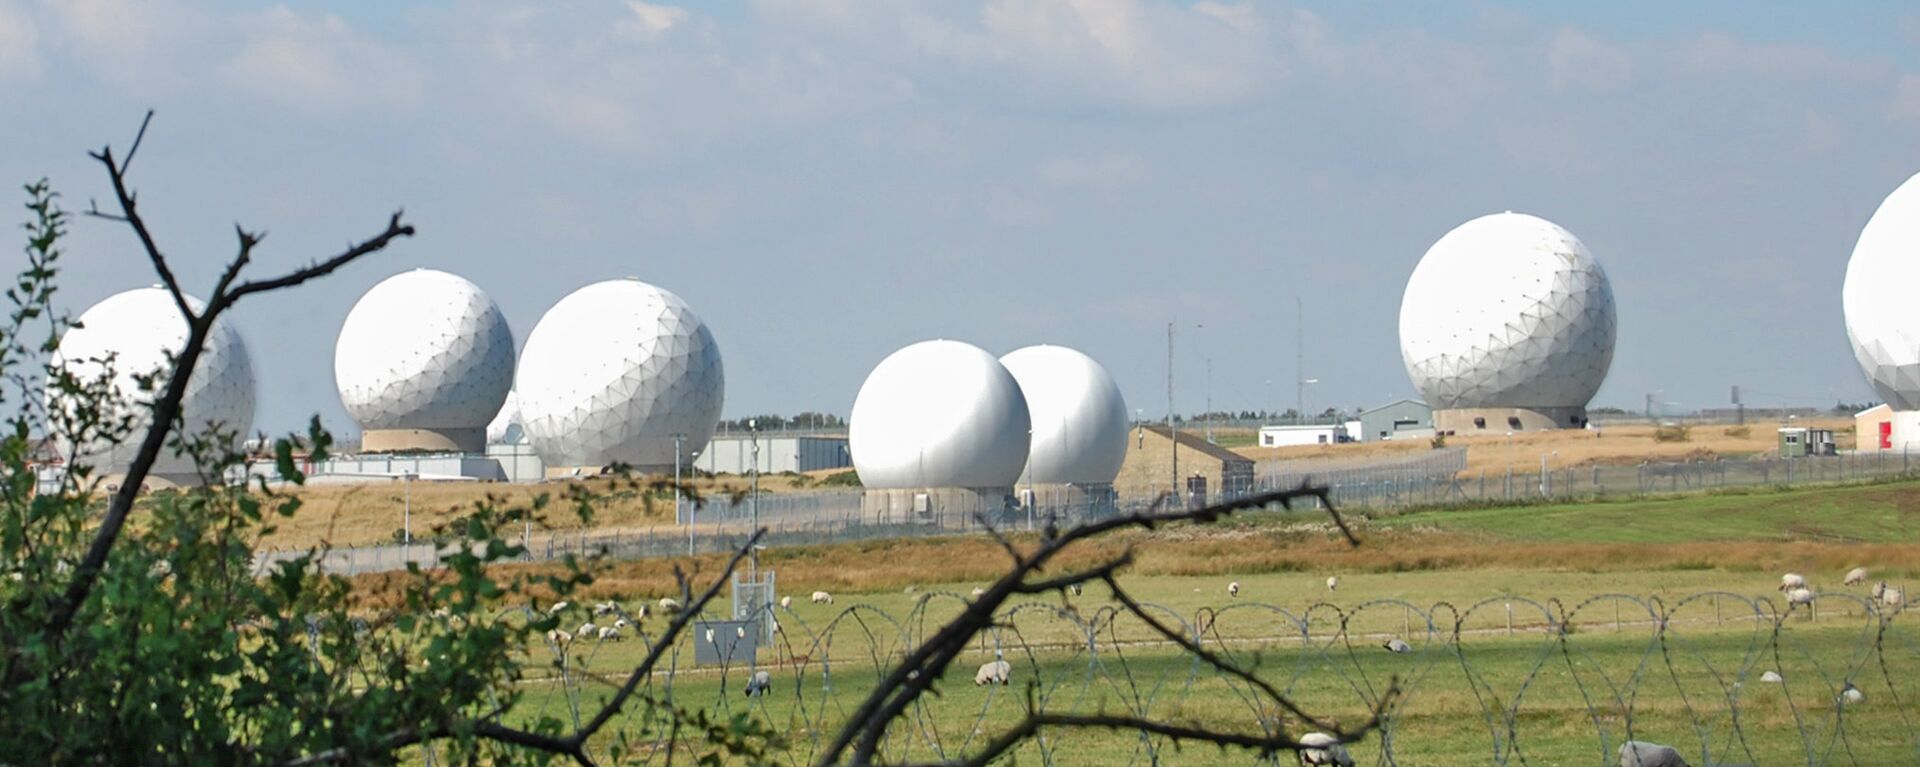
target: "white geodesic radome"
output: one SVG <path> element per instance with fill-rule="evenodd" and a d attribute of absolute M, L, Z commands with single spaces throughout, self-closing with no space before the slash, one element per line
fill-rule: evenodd
<path fill-rule="evenodd" d="M 1878 394 L 1896 411 L 1920 410 L 1920 314 L 1914 310 L 1913 287 L 1920 278 L 1920 174 L 1915 174 L 1887 196 L 1862 229 L 1851 256 L 1843 284 L 1842 302 L 1847 332 L 1859 364 Z"/>
<path fill-rule="evenodd" d="M 1513 408 L 1584 408 L 1604 381 L 1613 355 L 1616 330 L 1615 302 L 1604 270 L 1578 238 L 1560 226 L 1534 216 L 1509 212 L 1472 219 L 1447 233 L 1426 252 L 1408 282 L 1399 316 L 1403 359 L 1414 385 L 1434 409 Z"/>
<path fill-rule="evenodd" d="M 412 429 L 483 429 L 500 409 L 513 382 L 515 362 L 514 338 L 506 320 L 496 303 L 474 283 L 444 271 L 419 269 L 390 276 L 374 286 L 354 305 L 343 325 L 336 344 L 335 379 L 343 405 L 363 430 Z"/>
<path fill-rule="evenodd" d="M 667 290 L 631 278 L 593 283 L 563 298 L 544 315 L 528 337 L 521 356 L 515 387 L 522 427 L 548 467 L 595 467 L 623 463 L 637 468 L 658 469 L 675 464 L 675 434 L 680 435 L 681 462 L 686 463 L 707 444 L 717 426 L 724 399 L 724 375 L 720 352 L 709 330 L 682 299 Z"/>
<path fill-rule="evenodd" d="M 526 442 L 525 431 L 520 418 L 517 396 L 510 389 L 505 401 L 489 423 L 486 430 L 486 439 L 489 444 L 522 444 Z"/>
<path fill-rule="evenodd" d="M 1031 425 L 1026 402 L 1017 381 L 1000 361 L 977 347 L 959 341 L 935 340 L 917 343 L 898 350 L 880 362 L 863 383 L 849 417 L 849 446 L 857 473 L 864 487 L 879 489 L 950 488 L 1012 488 L 1027 462 Z"/>
<path fill-rule="evenodd" d="M 1060 346 L 1038 345 L 1019 349 L 999 358 L 1021 388 L 1033 428 L 1027 464 L 1019 483 L 1100 485 L 1112 483 L 1120 470 L 1127 450 L 1128 412 L 1120 390 L 1108 371 L 1092 358 L 1076 350 Z"/>
<path fill-rule="evenodd" d="M 80 460 L 106 472 L 123 471 L 130 463 L 150 421 L 149 405 L 166 383 L 164 376 L 155 379 L 152 391 L 142 392 L 136 378 L 166 369 L 169 354 L 177 354 L 185 345 L 189 327 L 168 290 L 158 287 L 131 290 L 113 295 L 86 310 L 62 337 L 52 362 L 82 380 L 95 380 L 110 370 L 114 389 L 136 420 L 136 430 L 120 445 L 97 444 L 84 448 Z M 191 376 L 182 403 L 182 421 L 187 434 L 206 435 L 215 425 L 238 440 L 246 438 L 252 426 L 256 399 L 255 379 L 245 344 L 232 325 L 224 316 L 215 322 Z M 159 475 L 192 473 L 192 460 L 165 451 L 153 470 Z M 50 411 L 67 412 L 59 394 L 50 386 L 46 394 Z M 55 434 L 56 448 L 65 456 L 70 443 Z M 189 298 L 189 305 L 197 312 L 204 307 L 201 301 Z"/>

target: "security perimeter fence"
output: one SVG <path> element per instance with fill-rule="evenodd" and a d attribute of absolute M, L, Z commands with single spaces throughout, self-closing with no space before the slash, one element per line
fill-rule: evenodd
<path fill-rule="evenodd" d="M 1500 470 L 1467 471 L 1467 448 L 1456 447 L 1364 460 L 1263 461 L 1257 465 L 1253 492 L 1289 489 L 1306 484 L 1325 485 L 1336 508 L 1389 510 L 1422 507 L 1477 506 L 1700 492 L 1743 487 L 1782 487 L 1874 481 L 1915 476 L 1920 460 L 1901 452 L 1795 458 L 1713 459 L 1548 469 L 1518 465 Z M 680 513 L 692 512 L 691 535 L 686 524 L 633 529 L 550 532 L 528 529 L 521 538 L 532 562 L 598 555 L 620 560 L 734 551 L 758 524 L 770 530 L 764 545 L 787 546 L 973 533 L 982 531 L 982 516 L 972 511 L 942 510 L 881 523 L 862 511 L 861 491 L 762 494 L 756 499 L 709 498 L 696 508 L 689 502 Z M 985 522 L 999 529 L 1034 529 L 1052 518 L 1062 526 L 1149 507 L 1147 497 L 1114 501 L 1050 495 L 1042 489 L 1027 506 L 1013 495 L 999 512 L 985 515 Z M 316 553 L 323 571 L 348 575 L 404 569 L 409 562 L 435 568 L 445 553 L 437 543 L 422 540 L 410 546 L 397 544 L 334 548 Z M 261 551 L 255 558 L 259 572 L 307 551 Z"/>
<path fill-rule="evenodd" d="M 1256 476 L 1257 490 L 1299 486 L 1303 481 L 1329 485 L 1335 507 L 1385 509 L 1506 504 L 1704 492 L 1725 489 L 1855 483 L 1910 477 L 1920 470 L 1920 458 L 1901 452 L 1864 453 L 1801 457 L 1711 458 L 1549 468 L 1525 459 L 1503 468 L 1467 471 L 1465 448 L 1424 452 L 1421 457 L 1368 465 L 1304 466 L 1274 462 L 1262 463 Z"/>
<path fill-rule="evenodd" d="M 1619 765 L 1623 741 L 1669 744 L 1692 765 L 1892 765 L 1920 763 L 1920 623 L 1901 609 L 1852 593 L 1828 593 L 1790 609 L 1776 598 L 1716 592 L 1669 600 L 1605 594 L 1572 604 L 1507 596 L 1423 606 L 1394 600 L 1286 605 L 1244 599 L 1188 612 L 1148 603 L 1143 610 L 1158 623 L 1255 676 L 1314 716 L 1352 728 L 1380 710 L 1379 729 L 1347 749 L 1361 765 Z M 1141 619 L 1090 588 L 1083 596 L 1051 597 L 1008 606 L 938 687 L 893 723 L 878 756 L 888 763 L 949 762 L 973 753 L 1028 713 L 1102 713 L 1265 735 L 1316 729 L 1285 713 L 1255 685 L 1185 652 Z M 768 644 L 730 644 L 728 653 L 699 648 L 704 622 L 674 646 L 640 693 L 688 710 L 750 717 L 787 736 L 778 764 L 811 764 L 885 672 L 965 606 L 966 595 L 922 592 L 893 601 L 892 610 L 865 604 L 772 603 L 767 616 L 779 626 Z M 659 619 L 645 619 L 634 636 L 553 637 L 530 671 L 514 719 L 547 716 L 578 725 L 605 695 L 602 679 L 630 670 Z M 1012 755 L 1019 764 L 1057 765 L 1296 764 L 1296 755 L 1225 751 L 1125 729 L 1095 732 L 1046 731 Z M 612 721 L 631 758 L 646 764 L 670 763 L 670 727 L 654 712 L 635 708 Z M 976 667 L 1002 659 L 1010 665 L 1008 685 L 977 684 Z M 744 687 L 758 670 L 771 675 L 771 690 L 750 696 Z M 572 619 L 595 620 L 578 606 Z"/>

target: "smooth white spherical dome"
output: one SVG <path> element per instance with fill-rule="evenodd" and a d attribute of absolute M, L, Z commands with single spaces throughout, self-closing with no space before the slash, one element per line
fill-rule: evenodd
<path fill-rule="evenodd" d="M 1488 408 L 1584 408 L 1606 378 L 1613 354 L 1616 330 L 1615 303 L 1604 270 L 1577 237 L 1557 225 L 1537 217 L 1509 212 L 1476 218 L 1447 233 L 1426 252 L 1408 283 L 1401 308 L 1400 329 L 1403 358 L 1414 385 L 1435 409 Z"/>
<path fill-rule="evenodd" d="M 1920 314 L 1914 311 L 1912 289 L 1920 278 L 1920 175 L 1914 175 L 1888 195 L 1863 228 L 1849 262 L 1843 286 L 1843 310 L 1848 334 L 1860 366 L 1880 396 L 1896 410 L 1920 410 Z"/>
<path fill-rule="evenodd" d="M 103 300 L 80 315 L 77 326 L 65 332 L 51 362 L 84 381 L 96 380 L 111 371 L 112 387 L 136 425 L 132 434 L 118 446 L 96 444 L 83 450 L 83 461 L 108 472 L 124 470 L 132 459 L 150 421 L 150 404 L 168 383 L 163 375 L 153 380 L 153 390 L 142 392 L 137 377 L 166 372 L 170 353 L 176 355 L 185 347 L 189 328 L 170 293 L 162 287 L 129 290 Z M 254 376 L 246 346 L 232 324 L 224 316 L 215 322 L 187 384 L 182 404 L 182 419 L 186 434 L 205 436 L 215 427 L 239 440 L 248 436 L 254 416 L 256 392 Z M 191 461 L 166 451 L 155 465 L 156 474 L 192 470 Z M 66 407 L 59 393 L 50 386 L 46 394 L 50 410 Z M 54 435 L 63 455 L 67 450 L 65 435 Z M 189 296 L 188 303 L 197 313 L 205 305 Z"/>
<path fill-rule="evenodd" d="M 939 340 L 916 343 L 895 352 L 876 365 L 859 391 L 849 419 L 849 445 L 856 471 L 864 487 L 883 489 L 940 488 L 1012 488 L 1027 462 L 1031 426 L 1026 400 L 1012 374 L 988 352 L 962 342 Z"/>
<path fill-rule="evenodd" d="M 547 312 L 529 335 L 522 354 L 515 389 L 522 424 L 530 441 L 548 466 L 605 466 L 617 463 L 651 469 L 674 465 L 675 434 L 679 434 L 683 463 L 705 447 L 718 423 L 724 399 L 724 376 L 720 352 L 709 330 L 682 299 L 670 292 L 633 278 L 595 283 L 566 296 Z"/>
<path fill-rule="evenodd" d="M 1027 467 L 1019 479 L 1020 483 L 1109 485 L 1116 478 L 1126 455 L 1128 428 L 1127 408 L 1118 387 L 1106 369 L 1090 357 L 1074 349 L 1039 344 L 1019 349 L 999 358 L 1021 388 L 1033 427 Z"/>
<path fill-rule="evenodd" d="M 421 269 L 390 276 L 365 293 L 349 313 L 336 341 L 335 380 L 345 408 L 363 429 L 472 429 L 484 427 L 500 409 L 514 380 L 514 340 L 505 317 L 487 293 L 465 278 L 441 271 Z"/>

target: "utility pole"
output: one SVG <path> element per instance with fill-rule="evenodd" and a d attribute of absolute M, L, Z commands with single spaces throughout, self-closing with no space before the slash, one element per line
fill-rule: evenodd
<path fill-rule="evenodd" d="M 1180 501 L 1180 508 L 1185 508 L 1187 501 L 1180 485 L 1178 465 L 1178 427 L 1175 418 L 1174 383 L 1174 321 L 1167 324 L 1167 379 L 1168 411 L 1167 420 L 1171 445 L 1171 490 Z"/>

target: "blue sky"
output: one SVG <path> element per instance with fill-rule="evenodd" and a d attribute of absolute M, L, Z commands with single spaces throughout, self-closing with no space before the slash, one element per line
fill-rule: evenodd
<path fill-rule="evenodd" d="M 727 360 L 729 414 L 822 409 L 845 414 L 867 370 L 894 348 L 931 337 L 961 338 L 1000 354 L 1033 342 L 1076 346 L 1108 365 L 1134 407 L 1164 411 L 1165 323 L 1178 321 L 1179 408 L 1199 410 L 1209 358 L 1215 406 L 1245 410 L 1292 405 L 1295 295 L 1305 301 L 1312 404 L 1368 405 L 1411 394 L 1396 342 L 1399 295 L 1419 255 L 1452 226 L 1507 208 L 1542 215 L 1580 235 L 1610 273 L 1620 309 L 1619 351 L 1597 403 L 1638 407 L 1650 391 L 1683 408 L 1723 405 L 1735 383 L 1758 405 L 1871 399 L 1847 345 L 1838 294 L 1854 238 L 1881 198 L 1920 166 L 1920 13 L 1898 4 L 1412 3 L 892 2 L 768 0 L 680 6 L 639 2 L 217 3 L 0 1 L 0 181 L 51 177 L 76 208 L 108 191 L 85 150 L 126 141 L 147 107 L 159 113 L 135 176 L 150 218 L 190 285 L 209 285 L 231 252 L 234 221 L 271 233 L 255 268 L 265 273 L 332 252 L 405 206 L 421 236 L 324 283 L 238 310 L 261 377 L 259 428 L 291 430 L 314 411 L 349 429 L 332 386 L 332 340 L 354 299 L 385 275 L 422 265 L 461 273 L 491 292 L 523 340 L 547 306 L 584 283 L 631 274 L 679 292 L 709 322 Z M 77 224 L 65 296 L 77 311 L 107 294 L 153 281 L 123 228 L 88 220 Z"/>

